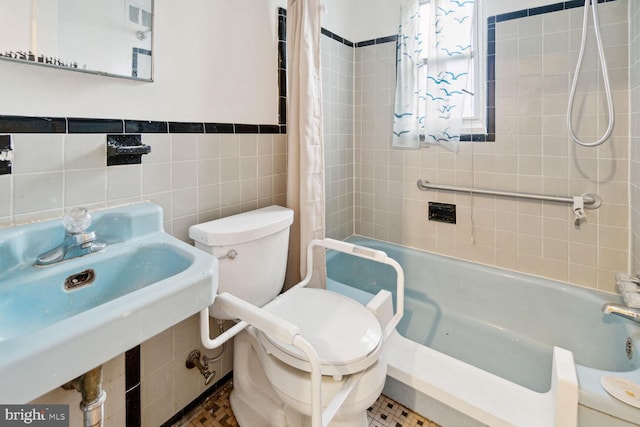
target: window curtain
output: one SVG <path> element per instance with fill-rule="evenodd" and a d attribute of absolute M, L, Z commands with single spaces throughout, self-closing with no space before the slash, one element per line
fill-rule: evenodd
<path fill-rule="evenodd" d="M 463 108 L 471 59 L 471 44 L 474 0 L 432 0 L 430 26 L 429 34 L 431 38 L 428 51 L 428 63 L 426 71 L 425 139 L 427 143 L 438 144 L 452 151 L 458 152 L 463 120 Z"/>
<path fill-rule="evenodd" d="M 464 97 L 469 94 L 466 89 L 471 60 L 471 44 L 474 0 L 431 0 L 427 7 L 421 7 L 419 0 L 402 0 L 401 21 L 397 45 L 397 77 L 393 143 L 393 147 L 419 148 L 419 135 L 424 135 L 426 143 L 440 145 L 457 153 L 462 128 Z M 429 16 L 421 16 L 422 12 L 427 12 Z"/>
<path fill-rule="evenodd" d="M 422 66 L 422 59 L 420 54 L 422 46 L 420 10 L 419 0 L 401 0 L 401 20 L 397 37 L 396 52 L 396 91 L 393 127 L 392 146 L 400 148 L 420 148 L 420 140 L 421 122 L 425 119 L 420 117 L 419 104 L 420 95 L 419 70 Z"/>
<path fill-rule="evenodd" d="M 294 210 L 294 222 L 290 230 L 289 256 L 285 289 L 297 284 L 307 273 L 307 246 L 311 240 L 324 238 L 325 234 L 324 152 L 323 145 L 320 52 L 320 36 L 321 32 L 319 0 L 289 0 L 287 14 L 288 99 L 287 120 L 288 149 L 287 206 Z M 313 255 L 314 271 L 309 286 L 325 288 L 326 284 L 326 272 L 324 250 L 317 248 Z"/>

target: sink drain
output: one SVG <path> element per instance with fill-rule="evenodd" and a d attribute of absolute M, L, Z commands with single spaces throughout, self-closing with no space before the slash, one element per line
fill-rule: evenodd
<path fill-rule="evenodd" d="M 633 358 L 633 343 L 631 338 L 629 336 L 626 340 L 625 346 L 625 350 L 627 358 L 630 360 Z"/>
<path fill-rule="evenodd" d="M 79 273 L 68 276 L 65 280 L 64 287 L 67 291 L 73 290 L 78 288 L 84 286 L 91 284 L 95 279 L 95 271 L 92 269 L 88 269 Z"/>

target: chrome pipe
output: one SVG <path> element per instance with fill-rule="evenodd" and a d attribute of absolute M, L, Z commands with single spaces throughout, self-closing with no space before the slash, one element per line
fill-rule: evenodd
<path fill-rule="evenodd" d="M 199 350 L 193 350 L 189 354 L 185 363 L 186 368 L 189 369 L 197 368 L 203 376 L 205 380 L 205 385 L 209 385 L 211 381 L 212 381 L 216 374 L 215 369 L 213 372 L 209 371 L 208 363 L 203 364 L 200 359 L 201 358 L 201 354 Z"/>

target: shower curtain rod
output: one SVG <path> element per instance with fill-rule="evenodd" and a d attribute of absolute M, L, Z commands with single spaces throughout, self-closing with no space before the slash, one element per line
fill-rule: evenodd
<path fill-rule="evenodd" d="M 533 200 L 557 202 L 561 203 L 574 204 L 575 201 L 573 196 L 559 196 L 517 192 L 505 191 L 445 185 L 434 184 L 422 179 L 418 179 L 417 184 L 418 188 L 422 191 L 433 190 L 439 190 L 459 192 L 464 192 L 474 194 L 479 194 L 500 196 Z M 580 196 L 583 200 L 584 208 L 589 209 L 597 209 L 601 204 L 601 199 L 598 195 L 591 193 L 585 193 Z"/>

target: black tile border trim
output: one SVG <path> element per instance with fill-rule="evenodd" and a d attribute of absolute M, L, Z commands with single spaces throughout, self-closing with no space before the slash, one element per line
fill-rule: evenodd
<path fill-rule="evenodd" d="M 204 123 L 192 122 L 168 122 L 169 133 L 204 133 L 205 129 Z"/>
<path fill-rule="evenodd" d="M 388 43 L 395 43 L 397 40 L 397 35 L 394 35 L 367 40 L 354 43 L 330 31 L 325 28 L 321 28 L 321 34 L 324 35 L 349 47 L 361 47 L 379 44 Z"/>
<path fill-rule="evenodd" d="M 324 28 L 321 28 L 321 34 L 333 39 L 349 47 L 354 47 L 354 43 L 342 37 L 341 37 L 334 33 Z"/>
<path fill-rule="evenodd" d="M 582 0 L 569 0 L 571 1 L 566 1 L 533 8 L 519 10 L 502 14 L 495 15 L 495 16 L 489 18 L 495 18 L 495 22 L 501 22 L 526 17 L 539 15 L 553 12 L 566 10 L 581 7 L 583 7 L 585 2 Z M 615 0 L 598 0 L 598 3 L 603 3 L 617 1 Z"/>
<path fill-rule="evenodd" d="M 0 133 L 67 133 L 67 119 L 58 117 L 40 117 L 18 116 L 0 116 Z"/>
<path fill-rule="evenodd" d="M 139 345 L 125 352 L 125 417 L 127 426 L 141 426 L 141 415 L 141 351 Z"/>
<path fill-rule="evenodd" d="M 125 121 L 125 133 L 168 133 L 169 131 L 168 122 L 154 121 L 127 120 L 126 120 Z"/>
<path fill-rule="evenodd" d="M 286 9 L 280 7 L 277 9 L 278 41 L 278 67 L 277 71 L 278 75 L 278 125 L 280 126 L 279 133 L 286 133 L 287 109 L 288 102 L 287 99 L 287 56 L 286 33 Z"/>
<path fill-rule="evenodd" d="M 83 118 L 57 118 L 18 116 L 0 115 L 0 134 L 31 133 L 86 134 L 106 133 L 115 134 L 122 133 L 126 134 L 133 133 L 187 133 L 210 134 L 222 133 L 241 134 L 286 134 L 286 124 L 246 124 L 161 121 L 152 121 L 121 119 Z"/>
<path fill-rule="evenodd" d="M 390 36 L 382 37 L 374 39 L 358 42 L 355 45 L 355 47 L 362 47 L 381 44 L 388 43 L 396 43 L 397 39 L 397 35 L 392 35 Z"/>
<path fill-rule="evenodd" d="M 120 119 L 105 119 L 83 118 L 67 118 L 67 133 L 124 133 L 124 120 Z"/>

